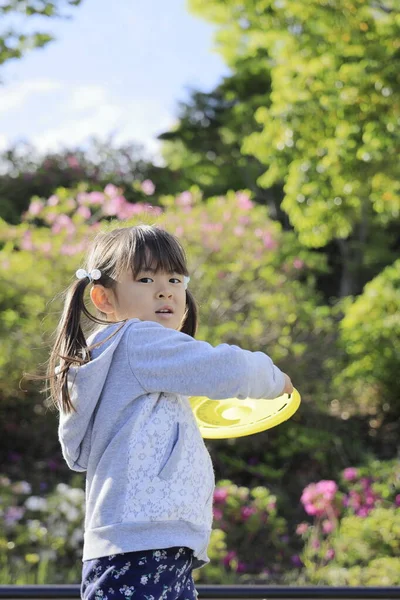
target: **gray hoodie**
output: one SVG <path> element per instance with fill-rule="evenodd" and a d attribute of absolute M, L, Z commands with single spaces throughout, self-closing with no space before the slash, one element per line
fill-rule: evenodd
<path fill-rule="evenodd" d="M 71 399 L 77 411 L 67 414 L 60 412 L 59 437 L 64 458 L 71 469 L 86 472 L 86 510 L 83 561 L 119 553 L 183 546 L 193 549 L 196 568 L 208 563 L 207 551 L 212 525 L 212 504 L 215 481 L 211 459 L 203 441 L 189 403 L 188 396 L 207 396 L 212 399 L 237 398 L 275 398 L 284 388 L 284 375 L 265 353 L 247 351 L 232 345 L 222 344 L 216 347 L 154 322 L 131 319 L 110 339 L 92 351 L 92 360 L 83 366 L 70 369 L 68 382 Z M 122 325 L 112 324 L 101 329 L 87 341 L 92 344 L 102 341 Z"/>

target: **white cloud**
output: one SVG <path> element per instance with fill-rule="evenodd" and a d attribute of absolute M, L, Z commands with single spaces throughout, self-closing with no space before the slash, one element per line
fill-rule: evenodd
<path fill-rule="evenodd" d="M 37 79 L 35 80 L 27 80 L 21 83 L 14 84 L 7 86 L 1 87 L 0 106 L 0 113 L 22 108 L 26 103 L 31 95 L 36 94 L 41 94 L 60 89 L 63 85 L 59 82 L 47 79 Z"/>
<path fill-rule="evenodd" d="M 69 114 L 68 118 L 60 125 L 37 135 L 32 136 L 32 142 L 40 151 L 55 150 L 64 147 L 80 145 L 92 136 L 103 137 L 118 126 L 118 122 L 122 112 L 121 108 L 116 105 L 110 104 L 104 104 L 98 108 L 88 116 L 77 115 Z"/>

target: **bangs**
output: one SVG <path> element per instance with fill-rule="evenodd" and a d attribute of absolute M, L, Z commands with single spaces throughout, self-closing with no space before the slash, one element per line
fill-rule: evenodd
<path fill-rule="evenodd" d="M 134 277 L 137 277 L 141 271 L 151 270 L 156 272 L 160 271 L 167 272 L 174 272 L 183 275 L 188 275 L 184 250 L 177 239 L 169 233 L 155 227 L 150 227 L 142 226 L 136 228 L 133 252 L 133 259 L 131 267 Z"/>

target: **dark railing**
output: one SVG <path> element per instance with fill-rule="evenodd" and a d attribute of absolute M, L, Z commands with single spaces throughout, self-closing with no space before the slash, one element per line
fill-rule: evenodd
<path fill-rule="evenodd" d="M 205 599 L 212 600 L 221 599 L 225 600 L 238 599 L 247 600 L 260 599 L 271 600 L 275 599 L 286 600 L 323 600 L 327 599 L 340 600 L 385 600 L 400 599 L 400 587 L 299 587 L 239 585 L 235 586 L 211 585 L 196 585 L 200 600 Z M 79 585 L 28 585 L 14 586 L 0 585 L 0 600 L 76 600 L 80 598 L 80 590 Z"/>

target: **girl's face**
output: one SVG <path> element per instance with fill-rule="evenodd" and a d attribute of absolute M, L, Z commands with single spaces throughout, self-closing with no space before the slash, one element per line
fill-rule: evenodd
<path fill-rule="evenodd" d="M 184 283 L 184 276 L 177 273 L 169 273 L 160 271 L 155 272 L 151 267 L 139 273 L 134 279 L 131 269 L 123 275 L 118 282 L 114 291 L 95 285 L 92 291 L 92 299 L 98 308 L 108 314 L 108 320 L 113 321 L 136 318 L 145 321 L 152 321 L 157 322 L 166 327 L 179 330 L 186 310 L 186 293 Z M 111 309 L 105 310 L 99 306 L 95 299 L 94 291 L 96 287 L 102 288 L 107 294 Z"/>

